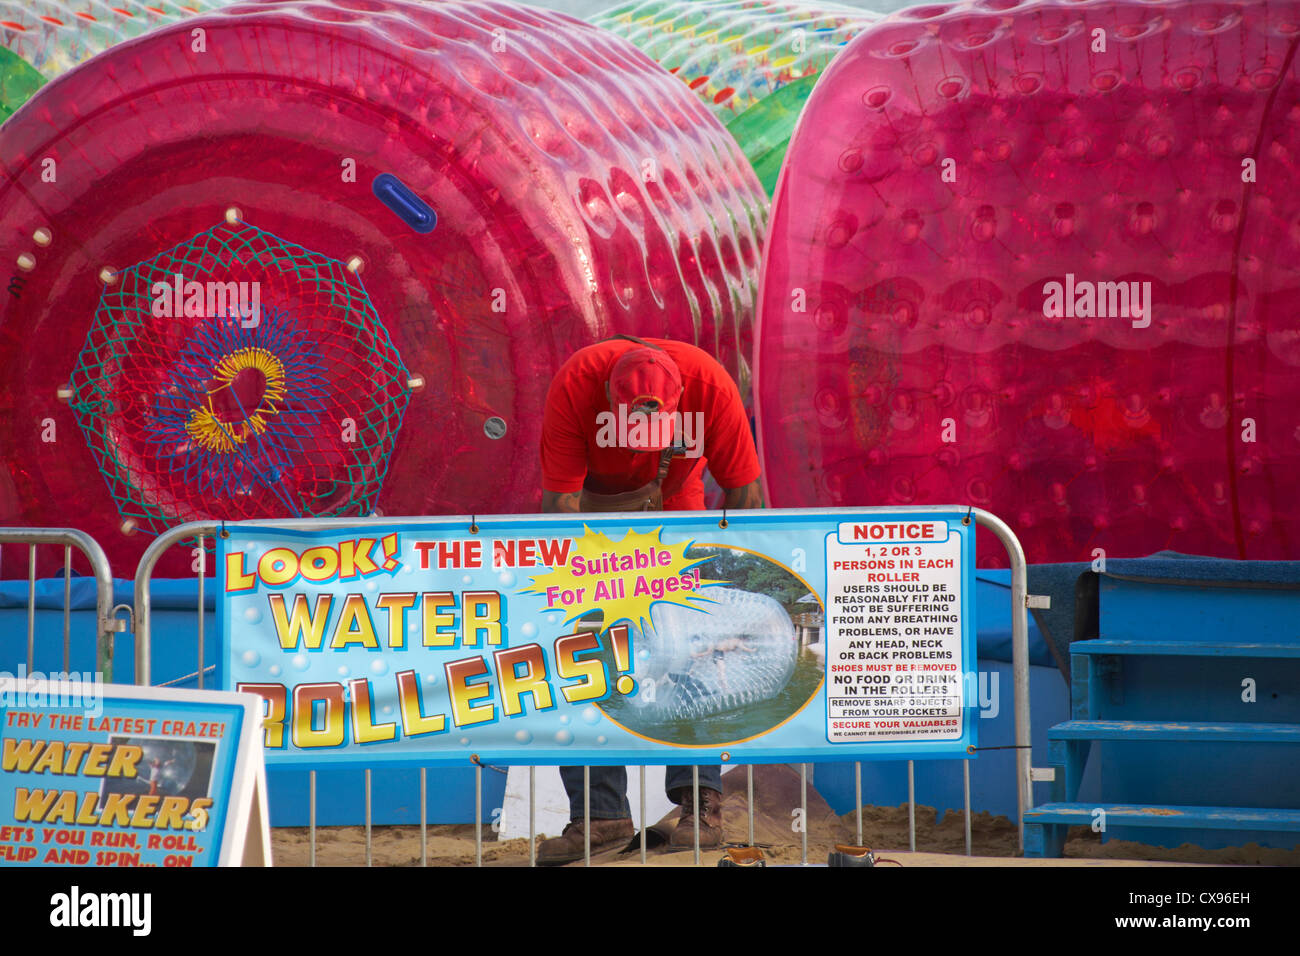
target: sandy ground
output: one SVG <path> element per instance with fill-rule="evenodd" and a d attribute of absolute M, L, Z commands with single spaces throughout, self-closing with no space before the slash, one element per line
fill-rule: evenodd
<path fill-rule="evenodd" d="M 1019 859 L 1017 830 L 1013 821 L 981 812 L 972 816 L 972 857 L 965 857 L 964 822 L 960 810 L 948 812 L 939 824 L 935 808 L 916 806 L 916 853 L 909 852 L 907 807 L 863 807 L 863 842 L 881 858 L 893 859 L 905 866 L 1111 866 L 1194 864 L 1300 866 L 1300 850 L 1280 850 L 1249 846 L 1211 851 L 1189 845 L 1165 848 L 1114 840 L 1104 843 L 1086 827 L 1073 828 L 1062 860 L 1048 861 Z M 755 841 L 770 863 L 798 865 L 803 858 L 803 833 L 794 829 L 798 821 L 791 808 L 800 806 L 798 775 L 786 767 L 756 782 Z M 835 843 L 856 844 L 856 814 L 835 815 L 811 786 L 808 792 L 807 863 L 824 864 Z M 370 859 L 375 866 L 419 866 L 423 862 L 419 826 L 379 826 L 372 829 Z M 427 832 L 427 863 L 431 866 L 472 866 L 475 862 L 475 829 L 473 825 L 433 825 Z M 317 828 L 317 866 L 365 866 L 367 861 L 365 827 Z M 728 842 L 738 845 L 749 843 L 745 782 L 724 777 L 724 825 Z M 310 860 L 310 840 L 307 828 L 279 828 L 272 830 L 273 858 L 277 866 L 307 866 Z M 530 863 L 527 839 L 497 840 L 489 826 L 484 825 L 482 854 L 484 866 L 526 866 Z M 673 821 L 666 817 L 648 833 L 648 866 L 693 866 L 693 854 L 654 846 L 655 831 L 670 832 Z M 593 866 L 640 865 L 639 837 L 627 853 L 612 849 L 592 858 Z M 702 852 L 701 864 L 714 867 L 722 853 L 718 850 Z"/>

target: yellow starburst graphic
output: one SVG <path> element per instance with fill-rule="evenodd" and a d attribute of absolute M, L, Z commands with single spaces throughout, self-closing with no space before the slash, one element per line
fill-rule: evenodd
<path fill-rule="evenodd" d="M 584 536 L 574 539 L 567 563 L 531 579 L 533 584 L 520 590 L 544 597 L 544 610 L 563 612 L 563 625 L 594 611 L 603 612 L 603 629 L 625 621 L 644 631 L 654 604 L 669 603 L 692 608 L 714 603 L 701 588 L 728 582 L 703 579 L 697 569 L 712 557 L 690 558 L 685 553 L 694 542 L 670 544 L 661 541 L 662 527 L 646 533 L 631 530 L 617 543 L 605 534 L 584 525 Z"/>

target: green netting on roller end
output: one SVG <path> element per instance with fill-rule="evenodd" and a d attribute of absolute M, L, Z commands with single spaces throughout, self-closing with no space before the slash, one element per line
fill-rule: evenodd
<path fill-rule="evenodd" d="M 71 380 L 72 409 L 123 519 L 152 532 L 186 520 L 365 515 L 373 513 L 410 395 L 409 376 L 358 276 L 338 261 L 240 222 L 220 225 L 117 274 L 107 283 Z"/>

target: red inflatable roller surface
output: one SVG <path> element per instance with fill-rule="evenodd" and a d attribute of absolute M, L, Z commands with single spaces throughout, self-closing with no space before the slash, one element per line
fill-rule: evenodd
<path fill-rule="evenodd" d="M 1300 150 L 1299 4 L 983 1 L 900 12 L 856 37 L 822 76 L 799 123 L 774 201 L 761 293 L 762 340 L 756 376 L 760 438 L 770 501 L 777 506 L 953 504 L 987 509 L 1008 520 L 1033 562 L 1084 561 L 1170 550 L 1234 558 L 1300 559 L 1300 321 L 1294 304 L 1300 284 L 1300 197 L 1294 174 Z M 1001 546 L 982 536 L 980 564 L 1005 565 Z"/>
<path fill-rule="evenodd" d="M 0 524 L 79 526 L 102 541 L 118 575 L 130 574 L 150 535 L 123 536 L 123 523 L 148 531 L 184 518 L 383 513 L 388 515 L 533 512 L 541 502 L 538 454 L 543 400 L 553 371 L 577 348 L 619 332 L 688 340 L 716 355 L 748 391 L 756 280 L 765 214 L 764 194 L 739 149 L 691 91 L 622 39 L 560 14 L 509 4 L 341 0 L 242 4 L 125 42 L 45 86 L 6 123 L 0 145 L 0 252 L 7 270 L 0 317 Z M 246 332 L 246 317 L 211 307 L 213 287 L 262 277 L 262 326 Z M 207 305 L 185 306 L 189 281 L 208 289 Z M 27 561 L 5 557 L 4 575 L 25 574 Z M 328 388 L 309 388 L 313 375 L 329 377 Z M 179 559 L 162 573 L 189 573 Z"/>

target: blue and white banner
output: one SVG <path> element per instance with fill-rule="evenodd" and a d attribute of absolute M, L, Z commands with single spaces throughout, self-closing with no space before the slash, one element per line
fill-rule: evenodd
<path fill-rule="evenodd" d="M 280 764 L 358 763 L 480 760 L 500 764 L 740 763 L 966 756 L 975 742 L 974 528 L 955 513 L 864 511 L 758 511 L 727 514 L 693 512 L 573 516 L 563 515 L 371 521 L 319 530 L 254 524 L 230 525 L 220 542 L 220 686 L 264 697 L 266 760 Z"/>

